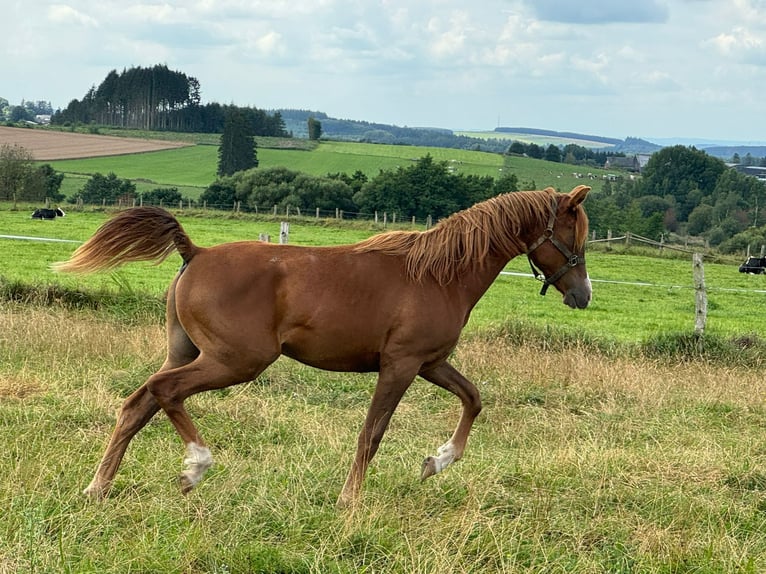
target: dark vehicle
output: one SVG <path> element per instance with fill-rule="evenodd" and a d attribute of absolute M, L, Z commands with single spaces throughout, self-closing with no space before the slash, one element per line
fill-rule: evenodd
<path fill-rule="evenodd" d="M 739 268 L 739 272 L 744 273 L 759 274 L 763 274 L 766 270 L 766 257 L 749 257 Z"/>

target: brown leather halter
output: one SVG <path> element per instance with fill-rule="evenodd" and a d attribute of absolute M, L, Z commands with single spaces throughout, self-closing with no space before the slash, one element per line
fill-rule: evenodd
<path fill-rule="evenodd" d="M 546 229 L 540 237 L 528 248 L 526 253 L 533 273 L 536 279 L 544 282 L 539 295 L 545 296 L 549 286 L 553 284 L 566 274 L 570 270 L 578 265 L 585 263 L 585 258 L 574 253 L 565 245 L 554 236 L 554 227 L 558 206 L 555 198 L 551 198 L 551 211 Z M 549 277 L 536 268 L 529 255 L 547 240 L 550 240 L 553 245 L 564 255 L 567 260 L 565 264 Z"/>

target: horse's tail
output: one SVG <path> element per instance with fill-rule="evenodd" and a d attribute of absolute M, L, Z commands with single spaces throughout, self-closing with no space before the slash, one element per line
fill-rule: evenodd
<path fill-rule="evenodd" d="M 112 269 L 130 261 L 154 261 L 159 264 L 176 249 L 185 263 L 189 262 L 199 250 L 192 242 L 181 225 L 172 214 L 158 207 L 138 207 L 123 211 L 102 225 L 93 236 L 77 249 L 68 261 L 56 263 L 52 266 L 55 271 L 85 273 Z"/>

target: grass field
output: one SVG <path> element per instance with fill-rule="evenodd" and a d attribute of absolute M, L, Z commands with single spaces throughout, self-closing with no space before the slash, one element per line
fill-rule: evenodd
<path fill-rule="evenodd" d="M 23 572 L 163 572 L 184 574 L 270 572 L 327 573 L 557 572 L 590 573 L 760 572 L 766 569 L 766 465 L 763 360 L 749 363 L 627 352 L 625 346 L 693 330 L 694 308 L 690 261 L 670 255 L 659 257 L 619 250 L 588 252 L 588 267 L 595 286 L 592 306 L 578 313 L 563 306 L 557 292 L 541 298 L 522 257 L 513 260 L 479 304 L 451 361 L 480 387 L 484 405 L 463 460 L 425 483 L 418 482 L 420 461 L 448 438 L 460 413 L 456 398 L 417 380 L 400 405 L 367 476 L 360 505 L 344 512 L 335 508 L 374 383 L 372 375 L 325 373 L 282 358 L 255 382 L 189 399 L 188 407 L 217 462 L 195 491 L 183 498 L 173 480 L 182 467 L 182 444 L 164 415 L 158 415 L 132 442 L 108 500 L 90 504 L 79 494 L 93 474 L 122 401 L 163 362 L 165 342 L 160 311 L 135 315 L 110 308 L 73 310 L 53 296 L 47 306 L 5 299 L 0 302 L 0 479 L 0 574 Z M 77 244 L 1 239 L 0 272 L 3 280 L 158 300 L 181 262 L 174 256 L 160 266 L 133 264 L 113 273 L 80 278 L 50 274 L 48 263 L 67 258 Z M 738 274 L 735 263 L 708 263 L 705 268 L 710 300 L 709 330 L 712 336 L 754 339 L 766 331 L 765 277 Z M 0 208 L 0 233 L 84 241 L 109 214 L 96 211 L 74 212 L 52 222 L 31 221 L 28 212 Z M 279 220 L 178 212 L 189 235 L 202 246 L 278 232 Z M 376 231 L 369 226 L 293 221 L 291 243 L 316 245 L 354 242 Z"/>
<path fill-rule="evenodd" d="M 325 141 L 311 149 L 292 149 L 271 144 L 258 148 L 259 167 L 282 167 L 319 176 L 340 172 L 352 174 L 358 170 L 373 178 L 382 170 L 392 170 L 410 165 L 428 153 L 437 161 L 446 161 L 452 173 L 498 177 L 506 172 L 515 174 L 523 188 L 539 188 L 551 186 L 568 191 L 583 181 L 574 177 L 574 172 L 582 170 L 573 166 L 520 157 L 504 157 L 498 154 L 453 149 Z M 61 192 L 70 197 L 74 197 L 91 174 L 113 172 L 120 177 L 133 180 L 139 191 L 171 186 L 179 187 L 185 197 L 196 198 L 216 177 L 218 146 L 202 144 L 164 151 L 119 156 L 51 161 L 53 168 L 66 174 Z M 588 180 L 595 190 L 600 188 L 601 180 Z M 589 168 L 598 177 L 606 172 Z"/>
<path fill-rule="evenodd" d="M 588 251 L 588 266 L 595 293 L 589 309 L 569 310 L 553 290 L 543 298 L 523 256 L 512 261 L 477 306 L 451 361 L 480 388 L 484 403 L 463 461 L 423 483 L 418 482 L 420 462 L 450 436 L 460 414 L 456 398 L 418 379 L 400 405 L 367 476 L 360 505 L 344 512 L 334 508 L 375 383 L 372 375 L 324 373 L 282 358 L 253 383 L 192 398 L 186 403 L 217 462 L 192 494 L 182 497 L 173 479 L 182 468 L 182 444 L 164 415 L 158 415 L 132 442 L 108 500 L 90 504 L 80 494 L 94 472 L 122 401 L 163 363 L 165 345 L 160 298 L 181 262 L 174 254 L 163 265 L 134 264 L 115 272 L 83 277 L 51 274 L 48 264 L 63 260 L 109 216 L 109 212 L 69 210 L 66 218 L 48 222 L 30 220 L 31 206 L 15 210 L 0 205 L 0 234 L 63 239 L 73 243 L 0 238 L 0 432 L 4 447 L 0 452 L 0 574 L 27 572 L 118 573 L 438 573 L 449 572 L 681 574 L 766 571 L 766 450 L 762 338 L 766 330 L 766 277 L 738 274 L 736 261 L 705 261 L 709 308 L 706 342 L 735 341 L 734 354 L 667 353 L 661 346 L 694 331 L 694 295 L 689 257 L 620 248 Z M 279 233 L 279 219 L 195 211 L 176 211 L 188 233 L 200 246 Z M 296 245 L 328 245 L 358 241 L 382 229 L 373 225 L 293 219 L 289 239 Z M 118 169 L 139 169 L 142 179 L 185 177 L 176 157 L 163 168 L 160 153 L 130 156 Z M 570 189 L 566 176 L 541 162 L 519 179 Z M 349 166 L 371 161 L 362 148 L 338 146 L 331 154 Z M 377 147 L 376 161 L 407 162 L 386 146 Z M 125 175 L 95 160 L 80 167 Z M 294 151 L 282 157 L 312 158 L 318 151 Z M 498 170 L 497 165 L 477 160 L 476 169 Z"/>
<path fill-rule="evenodd" d="M 619 248 L 611 252 L 592 249 L 588 256 L 588 269 L 594 284 L 594 301 L 585 312 L 570 312 L 561 305 L 560 296 L 552 292 L 545 298 L 538 296 L 538 283 L 531 279 L 527 259 L 519 256 L 507 266 L 508 275 L 501 275 L 474 311 L 470 329 L 475 325 L 500 327 L 507 318 L 520 318 L 541 328 L 550 325 L 597 339 L 642 342 L 670 333 L 693 331 L 695 308 L 691 259 L 670 254 L 660 257 Z M 174 255 L 160 266 L 140 264 L 125 267 L 113 273 L 82 277 L 52 274 L 48 269 L 50 263 L 66 259 L 76 247 L 77 243 L 51 243 L 23 240 L 0 239 L 8 248 L 0 250 L 0 268 L 7 279 L 28 282 L 55 282 L 71 288 L 81 285 L 94 289 L 147 293 L 157 296 L 163 293 L 181 262 Z M 744 336 L 755 333 L 766 333 L 766 277 L 738 273 L 736 260 L 720 262 L 707 261 L 705 271 L 708 294 L 708 332 L 725 337 Z M 278 238 L 280 219 L 215 214 L 192 211 L 178 213 L 188 233 L 199 245 L 212 245 L 228 241 L 257 238 L 262 232 Z M 70 211 L 67 217 L 50 222 L 30 220 L 28 212 L 0 210 L 0 235 L 33 236 L 84 242 L 107 217 L 108 213 Z M 355 242 L 383 230 L 381 225 L 352 223 L 337 227 L 332 220 L 308 220 L 306 226 L 295 220 L 291 226 L 290 242 L 297 245 L 329 245 Z"/>
<path fill-rule="evenodd" d="M 415 383 L 400 406 L 367 477 L 360 506 L 345 512 L 333 506 L 348 467 L 373 384 L 372 376 L 323 373 L 282 359 L 254 383 L 189 399 L 189 410 L 212 449 L 217 462 L 195 491 L 183 498 L 172 479 L 181 470 L 182 446 L 165 416 L 159 415 L 133 440 L 109 499 L 90 504 L 79 493 L 91 477 L 115 420 L 115 408 L 162 362 L 163 336 L 159 323 L 126 324 L 103 315 L 0 303 L 0 428 L 4 447 L 0 452 L 0 573 L 63 572 L 92 573 L 159 572 L 185 574 L 271 572 L 340 573 L 372 572 L 415 573 L 471 572 L 552 573 L 632 572 L 666 574 L 681 572 L 762 572 L 766 567 L 766 470 L 762 373 L 733 367 L 604 356 L 577 344 L 548 349 L 468 333 L 452 361 L 480 386 L 485 407 L 476 424 L 464 460 L 424 483 L 418 482 L 419 462 L 448 437 L 460 413 L 456 399 L 421 381 Z"/>

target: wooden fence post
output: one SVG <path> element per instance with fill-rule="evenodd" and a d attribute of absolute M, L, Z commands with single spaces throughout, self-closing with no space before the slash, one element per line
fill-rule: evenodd
<path fill-rule="evenodd" d="M 281 222 L 280 227 L 280 235 L 279 244 L 287 244 L 289 239 L 289 222 Z"/>
<path fill-rule="evenodd" d="M 706 325 L 707 307 L 707 301 L 702 253 L 693 253 L 693 273 L 696 305 L 695 322 L 695 334 L 700 337 L 703 333 Z"/>

